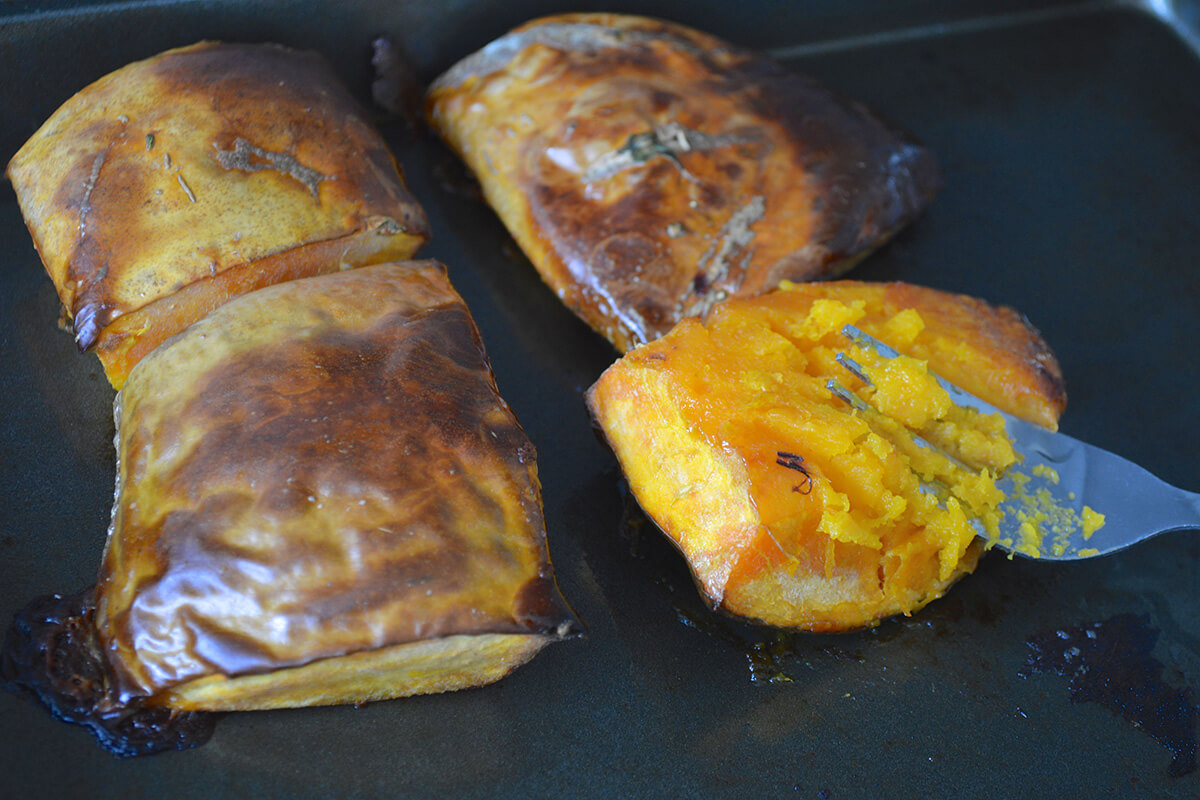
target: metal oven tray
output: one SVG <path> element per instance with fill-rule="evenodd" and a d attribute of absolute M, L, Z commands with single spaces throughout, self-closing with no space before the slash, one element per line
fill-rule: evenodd
<path fill-rule="evenodd" d="M 616 354 L 567 311 L 543 285 L 445 147 L 385 120 L 382 126 L 435 230 L 425 255 L 443 260 L 481 327 L 502 391 L 538 447 L 551 549 L 562 590 L 590 631 L 587 638 L 553 646 L 497 686 L 372 705 L 229 715 L 205 748 L 123 762 L 101 751 L 84 730 L 61 724 L 23 697 L 0 692 L 0 796 L 171 798 L 566 797 L 1196 797 L 1200 772 L 1187 770 L 1200 688 L 1200 536 L 1177 532 L 1108 558 L 1073 564 L 1040 564 L 994 554 L 947 596 L 918 614 L 859 634 L 787 636 L 735 623 L 705 610 L 679 557 L 628 503 L 614 459 L 594 435 L 580 395 Z M 1189 3 L 1151 3 L 1172 18 L 1129 3 L 955 2 L 734 3 L 659 0 L 610 6 L 675 19 L 779 56 L 915 131 L 940 155 L 946 187 L 926 215 L 852 273 L 859 279 L 898 279 L 968 293 L 1022 309 L 1061 357 L 1071 399 L 1063 430 L 1136 460 L 1171 483 L 1200 490 L 1200 213 L 1200 71 Z M 555 2 L 234 0 L 143 0 L 112 3 L 0 2 L 0 160 L 4 161 L 72 92 L 129 61 L 204 38 L 277 42 L 321 51 L 364 102 L 369 101 L 370 40 L 385 33 L 404 43 L 425 80 L 524 19 L 567 8 Z M 93 581 L 104 538 L 113 483 L 111 392 L 94 357 L 81 355 L 55 324 L 59 305 L 25 231 L 10 187 L 0 191 L 0 619 L 36 595 L 79 590 Z M 1065 677 L 1028 668 L 1036 644 L 1088 625 L 1102 631 L 1108 650 L 1086 654 L 1091 672 Z"/>

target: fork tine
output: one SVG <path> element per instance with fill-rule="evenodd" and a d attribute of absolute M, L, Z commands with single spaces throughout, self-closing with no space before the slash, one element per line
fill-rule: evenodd
<path fill-rule="evenodd" d="M 866 412 L 880 413 L 872 406 L 857 395 L 852 392 L 839 381 L 835 378 L 830 378 L 826 384 L 826 388 L 832 393 L 855 410 Z"/>
<path fill-rule="evenodd" d="M 873 382 L 866 373 L 863 366 L 843 352 L 838 352 L 835 357 L 836 362 L 843 367 L 868 386 L 874 386 Z"/>
<path fill-rule="evenodd" d="M 841 333 L 853 342 L 861 347 L 874 350 L 880 355 L 886 358 L 896 358 L 901 354 L 886 344 L 853 325 L 847 324 L 842 328 Z"/>

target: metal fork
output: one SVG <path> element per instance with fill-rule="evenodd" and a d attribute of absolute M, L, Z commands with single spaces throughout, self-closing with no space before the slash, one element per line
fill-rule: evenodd
<path fill-rule="evenodd" d="M 1157 535 L 1175 530 L 1200 528 L 1200 495 L 1167 484 L 1136 464 L 1107 451 L 1025 421 L 1004 412 L 931 372 L 956 404 L 988 414 L 1000 414 L 1021 461 L 1008 468 L 996 483 L 1008 499 L 999 506 L 1004 513 L 1000 540 L 990 539 L 976 520 L 977 531 L 994 546 L 1021 555 L 1051 561 L 1075 560 L 1110 554 Z M 1037 549 L 1022 548 L 1018 530 L 1022 515 L 1028 515 L 1030 492 L 1035 492 L 1054 509 L 1054 530 Z M 849 324 L 841 332 L 854 343 L 889 359 L 901 355 L 896 350 Z M 828 382 L 829 390 L 856 409 L 880 413 L 834 378 Z M 1104 515 L 1104 524 L 1086 537 L 1082 523 L 1085 507 Z M 868 384 L 871 380 L 852 358 L 839 352 L 837 362 Z M 925 447 L 936 447 L 915 435 L 913 440 Z M 936 491 L 927 484 L 926 491 Z"/>

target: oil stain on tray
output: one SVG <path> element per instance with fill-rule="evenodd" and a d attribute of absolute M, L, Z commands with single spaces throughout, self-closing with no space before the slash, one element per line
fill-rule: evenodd
<path fill-rule="evenodd" d="M 1128 721 L 1165 747 L 1172 755 L 1169 771 L 1172 776 L 1183 776 L 1195 770 L 1197 763 L 1196 726 L 1198 711 L 1187 690 L 1168 685 L 1162 677 L 1163 664 L 1151 655 L 1159 635 L 1147 615 L 1119 614 L 1105 620 L 1036 634 L 1027 640 L 1030 651 L 1020 675 L 1026 678 L 1039 674 L 1052 673 L 1068 678 L 1071 702 L 1096 702 Z"/>

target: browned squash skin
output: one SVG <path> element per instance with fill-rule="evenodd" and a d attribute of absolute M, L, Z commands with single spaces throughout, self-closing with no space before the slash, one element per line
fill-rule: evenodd
<path fill-rule="evenodd" d="M 678 319 L 703 313 L 725 296 L 751 296 L 773 288 L 783 279 L 801 281 L 838 276 L 926 207 L 939 184 L 933 155 L 909 136 L 882 123 L 866 109 L 769 60 L 687 27 L 643 17 L 608 14 L 565 14 L 528 22 L 455 66 L 433 84 L 427 103 L 431 123 L 474 171 L 488 200 L 548 284 L 571 309 L 623 351 L 664 334 Z"/>
<path fill-rule="evenodd" d="M 96 350 L 114 387 L 120 387 L 132 366 L 156 345 L 232 297 L 272 283 L 344 268 L 410 257 L 429 236 L 424 213 L 409 193 L 393 158 L 363 112 L 319 56 L 276 46 L 204 42 L 133 63 L 96 81 L 65 102 L 15 155 L 7 168 L 35 245 L 68 313 L 81 350 Z"/>
<path fill-rule="evenodd" d="M 96 626 L 120 694 L 189 709 L 238 709 L 362 701 L 476 685 L 497 679 L 573 629 L 573 620 L 557 592 L 547 549 L 534 449 L 496 389 L 485 351 L 465 305 L 434 261 L 382 265 L 279 284 L 235 299 L 165 343 L 136 366 L 118 397 L 118 481 L 113 520 L 98 583 Z"/>
<path fill-rule="evenodd" d="M 964 521 L 955 537 L 936 533 L 945 520 L 921 511 L 916 479 L 908 462 L 824 387 L 828 377 L 854 381 L 832 358 L 849 343 L 833 331 L 809 346 L 798 344 L 798 331 L 821 302 L 861 310 L 854 324 L 881 337 L 999 407 L 1043 425 L 1055 425 L 1066 400 L 1059 366 L 1038 332 L 1016 312 L 964 296 L 908 285 L 836 281 L 795 285 L 757 298 L 721 303 L 705 321 L 685 320 L 665 337 L 631 351 L 603 374 L 586 396 L 591 413 L 615 453 L 640 505 L 684 554 L 703 596 L 714 608 L 768 625 L 814 631 L 841 631 L 869 626 L 888 616 L 911 613 L 937 597 L 974 568 L 983 548 Z M 865 532 L 857 538 L 829 533 L 830 509 L 844 501 Z M 910 322 L 914 310 L 924 323 L 917 334 L 897 342 L 893 318 Z"/>

